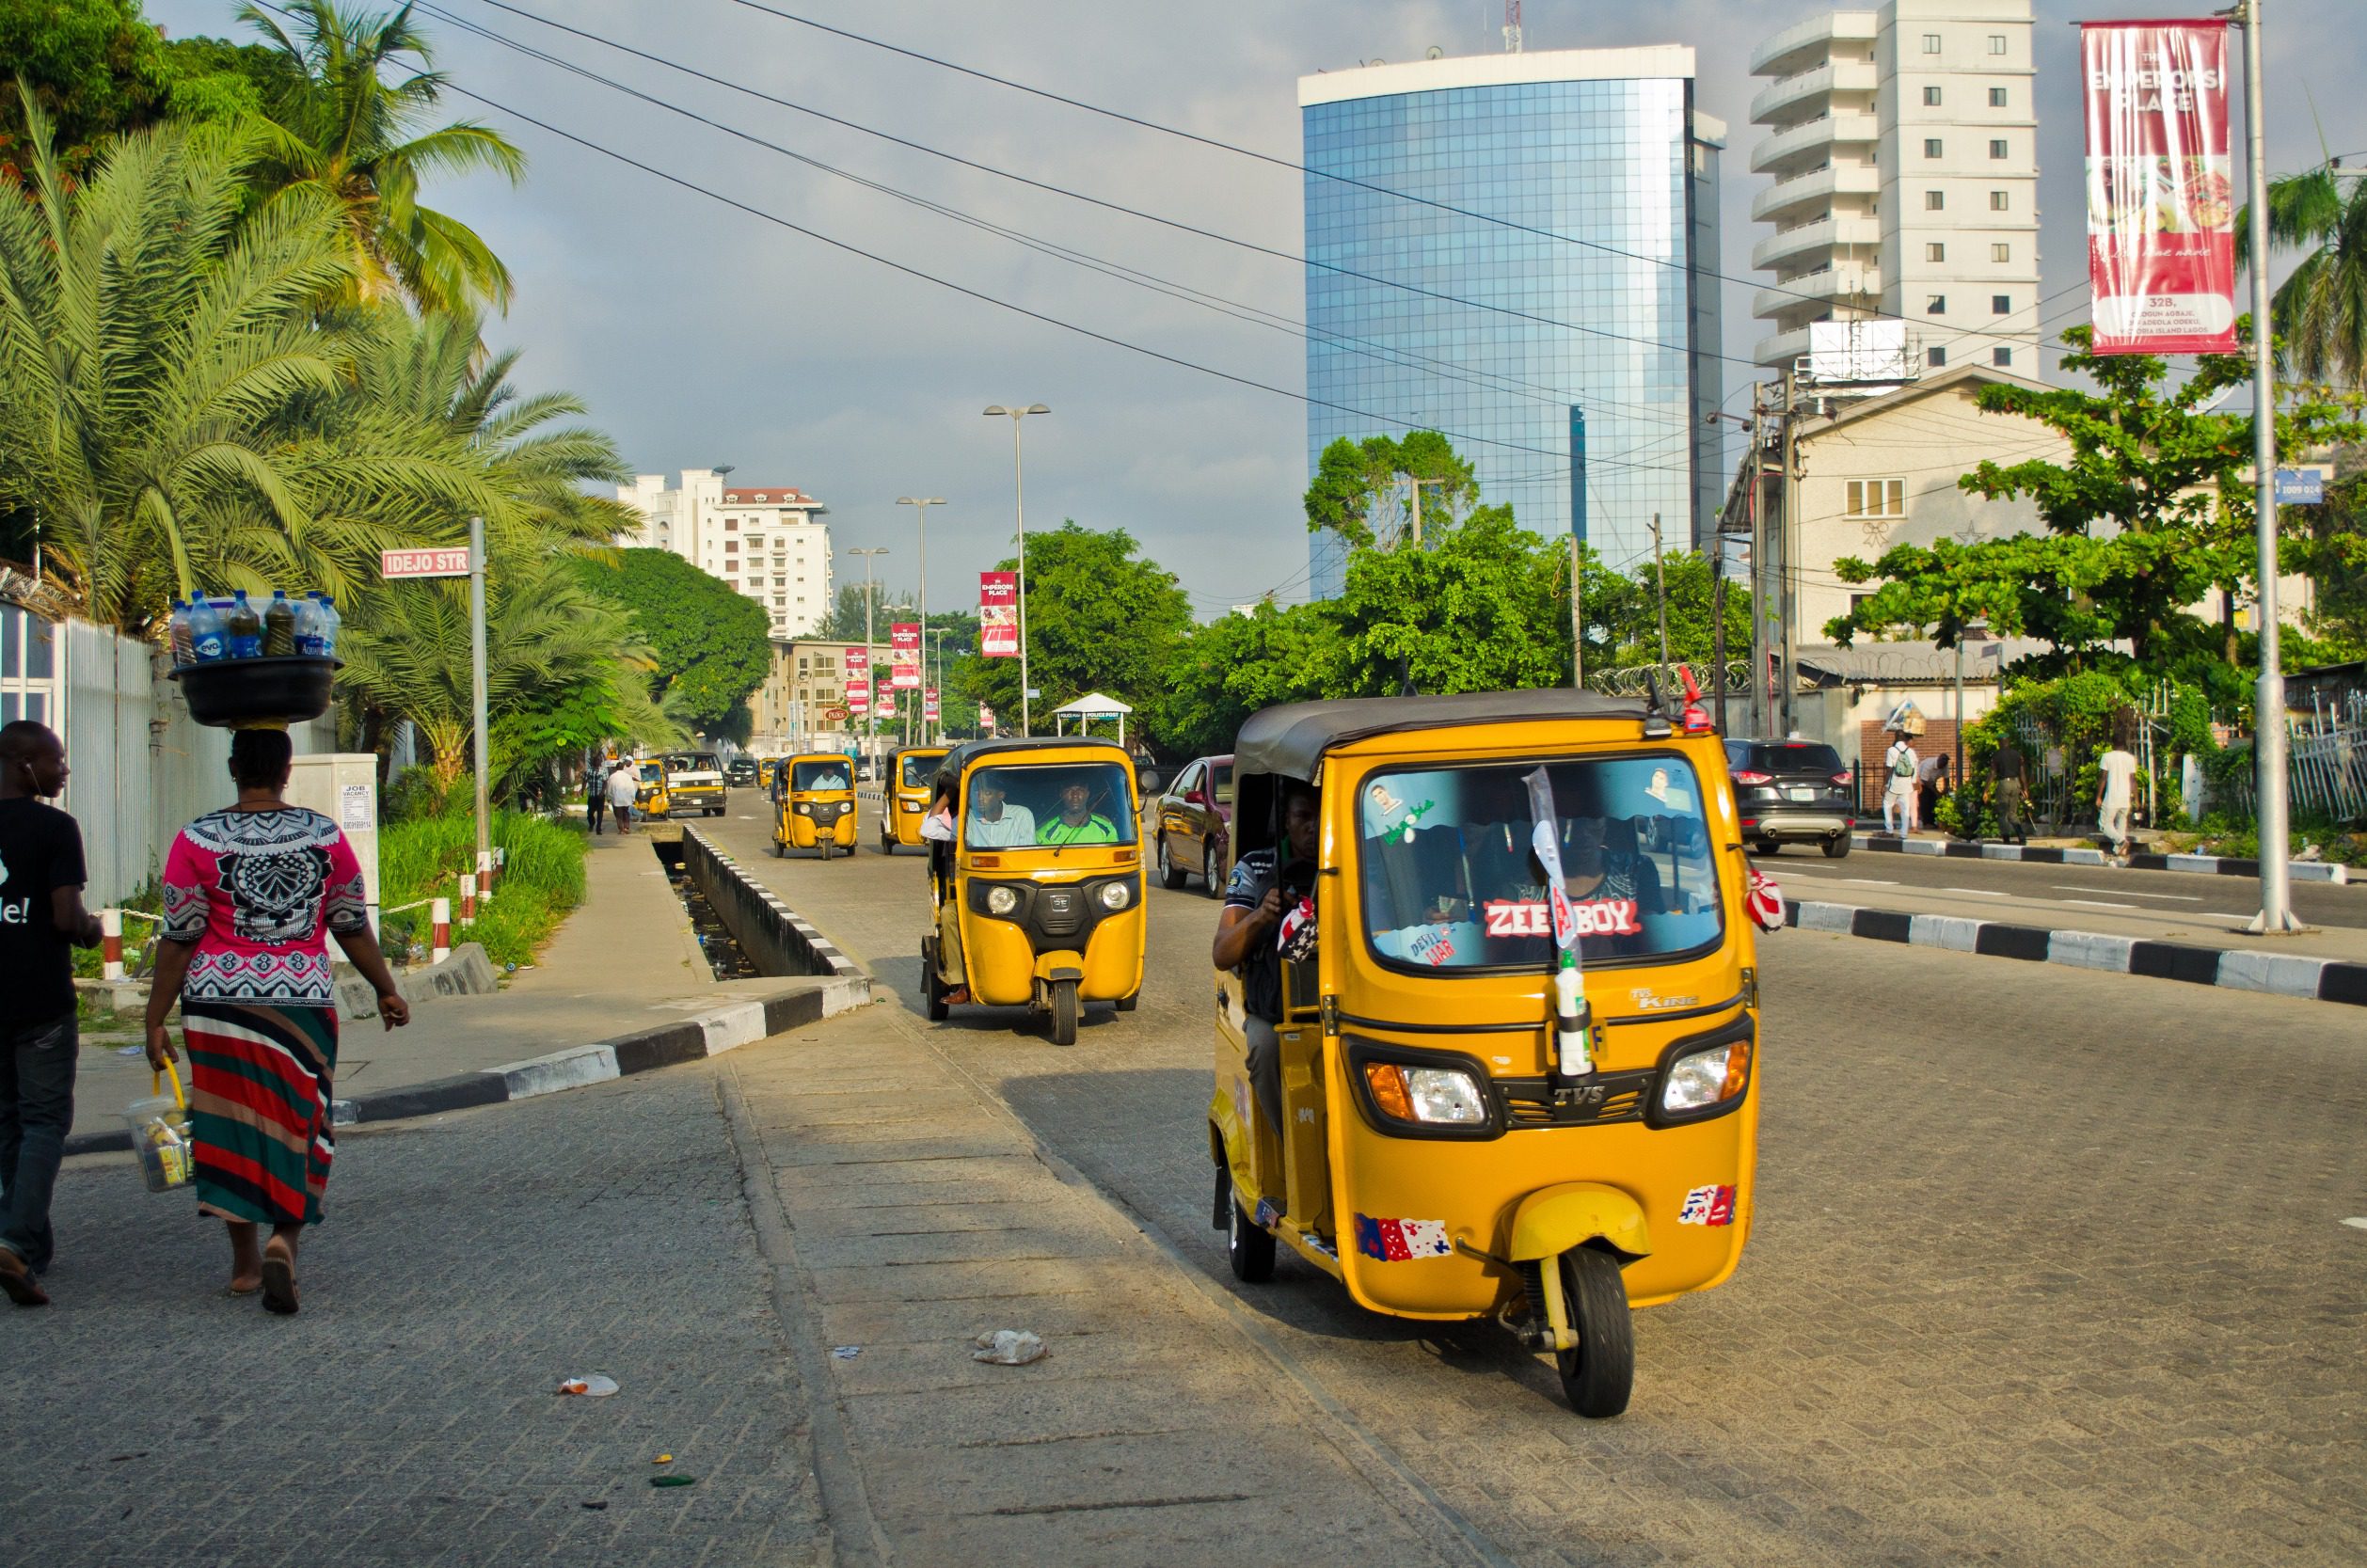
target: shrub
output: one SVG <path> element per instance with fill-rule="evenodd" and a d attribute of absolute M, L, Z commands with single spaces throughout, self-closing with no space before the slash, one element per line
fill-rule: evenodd
<path fill-rule="evenodd" d="M 480 942 L 497 967 L 527 963 L 559 923 L 584 896 L 585 833 L 580 827 L 501 810 L 493 818 L 491 840 L 505 851 L 505 867 L 497 895 L 480 905 L 476 923 L 453 939 Z M 391 824 L 380 832 L 381 907 L 388 908 L 435 896 L 456 896 L 456 878 L 473 864 L 475 843 L 473 816 L 466 813 L 446 814 Z M 384 916 L 382 941 L 389 953 L 399 956 L 414 945 L 424 948 L 431 936 L 430 910 L 426 906 Z"/>

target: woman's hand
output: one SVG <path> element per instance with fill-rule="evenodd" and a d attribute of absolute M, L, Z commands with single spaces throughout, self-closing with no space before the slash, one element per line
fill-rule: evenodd
<path fill-rule="evenodd" d="M 377 999 L 378 1010 L 386 1031 L 407 1025 L 410 1021 L 410 1010 L 406 1001 L 397 992 L 381 992 Z"/>
<path fill-rule="evenodd" d="M 162 1073 L 168 1064 L 178 1059 L 178 1053 L 172 1041 L 169 1026 L 161 1022 L 148 1026 L 145 1053 L 152 1071 Z"/>

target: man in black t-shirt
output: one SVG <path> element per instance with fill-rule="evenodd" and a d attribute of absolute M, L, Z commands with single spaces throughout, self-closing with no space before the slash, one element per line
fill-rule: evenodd
<path fill-rule="evenodd" d="M 60 793 L 69 772 L 59 737 L 39 722 L 20 720 L 0 727 L 0 1291 L 20 1306 L 43 1306 L 49 1298 L 34 1276 L 48 1266 L 54 1243 L 48 1211 L 66 1135 L 71 1127 L 78 1040 L 71 948 L 100 943 L 101 923 L 83 908 L 84 861 L 78 827 L 68 814 L 40 802 Z"/>
<path fill-rule="evenodd" d="M 1320 821 L 1320 802 L 1311 786 L 1294 779 L 1280 781 L 1282 842 L 1277 848 L 1248 850 L 1238 858 L 1228 883 L 1211 958 L 1215 969 L 1236 971 L 1243 978 L 1247 1056 L 1253 1095 L 1263 1117 L 1279 1136 L 1284 1128 L 1278 1025 L 1282 1020 L 1283 943 L 1286 937 L 1301 937 L 1302 900 L 1312 894 Z M 1311 958 L 1311 942 L 1302 939 L 1294 942 L 1294 959 Z M 1266 1194 L 1287 1212 L 1285 1194 Z"/>

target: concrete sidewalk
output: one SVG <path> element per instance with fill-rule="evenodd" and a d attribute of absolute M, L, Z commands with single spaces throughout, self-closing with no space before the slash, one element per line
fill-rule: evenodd
<path fill-rule="evenodd" d="M 589 840 L 585 898 L 549 939 L 536 964 L 511 976 L 497 993 L 417 1003 L 408 1027 L 388 1032 L 377 1019 L 350 1020 L 342 1025 L 335 1092 L 340 1100 L 363 1100 L 497 1069 L 641 1031 L 678 1025 L 733 1004 L 757 1003 L 826 984 L 789 976 L 717 983 L 646 831 L 621 837 L 612 832 Z M 77 1143 L 121 1131 L 121 1107 L 151 1093 L 151 1075 L 142 1056 L 119 1053 L 139 1040 L 136 1013 L 125 1031 L 87 1035 L 79 1065 L 73 1133 Z"/>

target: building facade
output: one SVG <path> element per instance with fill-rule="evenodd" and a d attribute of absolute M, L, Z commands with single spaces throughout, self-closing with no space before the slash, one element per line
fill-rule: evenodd
<path fill-rule="evenodd" d="M 1300 78 L 1305 191 L 1309 473 L 1331 440 L 1438 429 L 1473 464 L 1485 501 L 1509 503 L 1524 525 L 1549 537 L 1574 531 L 1618 567 L 1649 558 L 1653 514 L 1676 543 L 1707 532 L 1722 489 L 1715 431 L 1702 418 L 1720 404 L 1717 161 L 1724 126 L 1693 110 L 1693 50 L 1672 46 L 1508 54 L 1356 67 Z M 1338 593 L 1345 571 L 1342 543 L 1326 532 L 1311 538 L 1311 580 L 1318 597 Z"/>
<path fill-rule="evenodd" d="M 1769 324 L 1753 355 L 1758 364 L 1784 369 L 1806 353 L 1810 323 L 1885 315 L 1905 320 L 1930 370 L 1977 363 L 2032 376 L 2041 373 L 2036 138 L 2031 0 L 1895 0 L 1878 9 L 1837 11 L 1812 17 L 1767 39 L 1752 53 L 1751 72 L 1769 81 L 1751 102 L 1751 121 L 1768 132 L 1752 149 L 1750 168 L 1768 182 L 1753 199 L 1753 216 L 1774 230 L 1753 246 L 1752 265 L 1772 278 L 1754 298 L 1754 316 Z"/>
<path fill-rule="evenodd" d="M 843 641 L 803 639 L 773 641 L 768 675 L 749 700 L 753 721 L 750 750 L 768 754 L 804 749 L 831 751 L 860 744 L 866 733 L 866 721 L 849 712 L 846 701 L 846 653 L 862 645 Z M 883 641 L 871 645 L 871 663 L 877 701 L 896 706 L 894 716 L 881 713 L 869 728 L 883 750 L 920 733 L 924 692 L 913 689 L 894 690 L 888 682 L 894 655 L 891 644 Z M 932 668 L 924 686 L 938 678 Z"/>
<path fill-rule="evenodd" d="M 668 489 L 661 475 L 637 475 L 632 485 L 618 487 L 616 498 L 643 518 L 639 531 L 619 536 L 619 544 L 670 550 L 753 599 L 767 610 L 774 640 L 795 639 L 812 632 L 829 617 L 832 594 L 832 552 L 828 526 L 816 520 L 829 508 L 794 486 L 727 487 L 712 469 L 685 469 L 679 488 Z"/>

